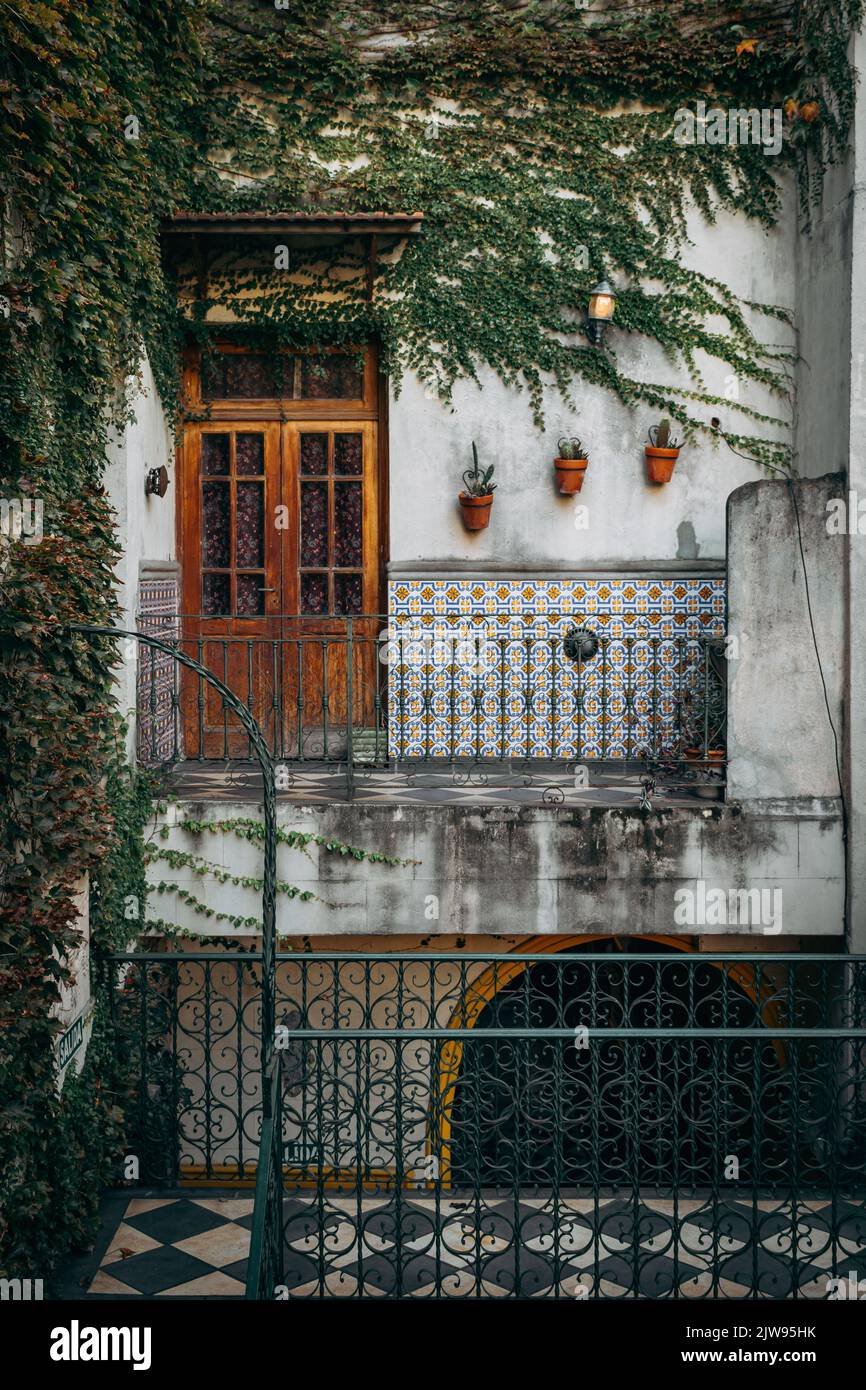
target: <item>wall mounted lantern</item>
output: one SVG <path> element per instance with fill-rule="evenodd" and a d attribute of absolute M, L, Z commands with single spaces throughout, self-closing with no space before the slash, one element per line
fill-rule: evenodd
<path fill-rule="evenodd" d="M 593 346 L 602 347 L 605 326 L 610 322 L 613 317 L 617 295 L 607 280 L 603 280 L 591 291 L 587 318 L 588 324 L 588 335 Z"/>
<path fill-rule="evenodd" d="M 145 495 L 154 495 L 163 498 L 169 485 L 169 479 L 167 467 L 164 465 L 146 470 Z"/>

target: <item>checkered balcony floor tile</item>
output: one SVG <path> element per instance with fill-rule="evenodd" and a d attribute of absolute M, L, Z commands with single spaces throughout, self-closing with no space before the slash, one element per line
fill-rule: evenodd
<path fill-rule="evenodd" d="M 586 807 L 596 805 L 638 808 L 642 800 L 641 774 L 632 770 L 591 770 L 587 786 L 572 766 L 562 763 L 535 763 L 524 768 L 517 759 L 509 770 L 497 765 L 473 765 L 471 761 L 441 770 L 428 766 L 355 770 L 352 795 L 358 803 L 421 805 L 435 804 L 476 806 L 497 805 Z M 249 764 L 199 763 L 193 761 L 177 763 L 171 774 L 172 791 L 180 800 L 261 801 L 261 776 Z M 292 783 L 278 790 L 278 800 L 311 805 L 345 801 L 349 796 L 344 764 L 323 765 L 288 763 Z M 723 789 L 720 782 L 698 778 L 673 785 L 660 785 L 653 793 L 653 805 L 693 805 L 696 799 L 722 799 Z"/>
<path fill-rule="evenodd" d="M 417 1196 L 350 1197 L 325 1193 L 320 1201 L 305 1194 L 284 1199 L 285 1285 L 289 1298 L 411 1295 L 417 1297 L 576 1296 L 579 1285 L 598 1297 L 748 1297 L 753 1290 L 767 1298 L 827 1298 L 830 1277 L 866 1276 L 866 1214 L 861 1204 L 837 1204 L 834 1241 L 831 1207 L 820 1201 L 799 1204 L 795 1214 L 785 1202 L 722 1203 L 714 1213 L 707 1199 L 682 1199 L 675 1210 L 671 1201 L 564 1198 L 555 1204 L 549 1196 L 510 1201 Z M 85 1288 L 93 1297 L 243 1297 L 253 1208 L 253 1197 L 197 1196 L 131 1198 Z"/>
<path fill-rule="evenodd" d="M 87 1292 L 93 1294 L 212 1297 L 244 1296 L 253 1206 L 252 1198 L 197 1198 L 131 1199 Z"/>

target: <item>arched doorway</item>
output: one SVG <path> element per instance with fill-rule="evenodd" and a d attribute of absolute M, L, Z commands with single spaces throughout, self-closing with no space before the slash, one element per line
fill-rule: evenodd
<path fill-rule="evenodd" d="M 692 956 L 687 966 L 682 954 L 690 946 L 674 938 L 600 938 L 558 944 L 547 959 L 516 960 L 493 981 L 474 981 L 471 1001 L 456 1012 L 453 1027 L 472 1028 L 474 1036 L 442 1048 L 439 1096 L 440 1172 L 452 1189 L 495 1188 L 511 1190 L 656 1188 L 703 1189 L 731 1180 L 771 1183 L 788 1139 L 779 1118 L 785 1113 L 786 1076 L 784 1050 L 771 1038 L 704 1038 L 706 1029 L 767 1027 L 777 1021 L 773 993 L 743 964 L 723 966 Z M 610 1038 L 585 1037 L 585 1028 L 611 1030 Z M 640 1029 L 660 1030 L 663 1036 L 641 1037 Z M 552 1029 L 569 1030 L 572 1037 L 552 1036 Z"/>

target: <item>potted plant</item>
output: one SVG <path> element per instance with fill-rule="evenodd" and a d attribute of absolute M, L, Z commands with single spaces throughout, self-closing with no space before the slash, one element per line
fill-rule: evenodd
<path fill-rule="evenodd" d="M 649 442 L 645 448 L 648 479 L 651 483 L 660 484 L 669 482 L 680 450 L 680 441 L 673 436 L 669 419 L 663 418 L 658 425 L 651 427 L 648 433 Z"/>
<path fill-rule="evenodd" d="M 493 464 L 484 470 L 480 470 L 476 445 L 472 442 L 473 467 L 463 473 L 464 489 L 458 497 L 464 523 L 468 530 L 477 531 L 488 526 L 493 499 L 493 493 L 497 485 L 490 481 L 494 471 Z"/>
<path fill-rule="evenodd" d="M 650 808 L 652 790 L 688 790 L 697 797 L 718 801 L 724 782 L 724 766 L 727 758 L 726 739 L 726 693 L 727 683 L 724 640 L 710 642 L 706 657 L 697 665 L 690 663 L 679 673 L 680 687 L 673 692 L 673 726 L 662 730 L 662 743 L 641 748 L 638 755 L 647 762 L 647 775 L 643 782 L 642 807 Z"/>
<path fill-rule="evenodd" d="M 558 442 L 559 455 L 553 460 L 559 492 L 563 495 L 573 495 L 581 490 L 585 472 L 588 466 L 588 457 L 580 439 L 576 437 L 562 437 Z"/>
<path fill-rule="evenodd" d="M 683 755 L 687 761 L 711 764 L 722 764 L 726 756 L 725 742 L 726 724 L 726 688 L 727 682 L 723 642 L 715 642 L 710 645 L 706 663 L 695 675 L 695 684 L 684 688 L 679 697 L 680 715 L 680 730 Z"/>

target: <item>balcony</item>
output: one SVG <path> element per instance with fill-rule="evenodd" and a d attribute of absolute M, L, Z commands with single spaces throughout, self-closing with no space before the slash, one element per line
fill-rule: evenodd
<path fill-rule="evenodd" d="M 139 666 L 139 751 L 144 764 L 164 770 L 166 796 L 184 806 L 156 819 L 165 862 L 151 865 L 151 881 L 160 891 L 158 922 L 186 933 L 228 935 L 243 922 L 253 931 L 258 907 L 250 886 L 259 869 L 254 850 L 232 830 L 255 819 L 273 779 L 280 833 L 278 878 L 307 895 L 304 921 L 280 894 L 277 929 L 280 937 L 430 931 L 438 935 L 616 934 L 823 937 L 844 933 L 844 850 L 839 805 L 832 795 L 755 794 L 756 751 L 780 761 L 791 742 L 741 678 L 729 680 L 720 639 L 700 635 L 701 615 L 686 615 L 697 635 L 598 637 L 569 620 L 513 623 L 507 614 L 492 634 L 482 618 L 442 632 L 407 615 L 292 621 L 243 635 L 212 630 L 216 619 L 149 616 Z M 227 872 L 218 913 L 197 911 L 198 874 Z M 290 848 L 311 833 L 318 844 L 346 846 L 340 864 Z M 780 904 L 770 912 L 730 906 L 732 893 Z M 796 786 L 797 759 L 786 758 L 787 786 Z M 728 905 L 704 912 L 706 892 Z M 379 855 L 374 864 L 352 846 Z"/>
<path fill-rule="evenodd" d="M 171 769 L 173 791 L 187 799 L 259 800 L 260 780 L 250 739 L 231 704 L 239 701 L 256 722 L 277 770 L 277 794 L 301 802 L 503 802 L 531 805 L 648 805 L 654 799 L 672 805 L 723 799 L 725 782 L 726 673 L 722 642 L 706 637 L 604 637 L 571 622 L 498 620 L 477 613 L 444 622 L 380 615 L 334 620 L 270 619 L 248 635 L 213 630 L 221 625 L 204 616 L 148 615 L 140 628 L 172 649 L 140 648 L 138 690 L 138 752 L 143 764 Z M 171 652 L 180 653 L 219 680 L 231 698 L 214 689 L 203 673 L 181 668 Z"/>

